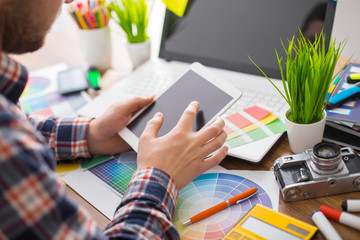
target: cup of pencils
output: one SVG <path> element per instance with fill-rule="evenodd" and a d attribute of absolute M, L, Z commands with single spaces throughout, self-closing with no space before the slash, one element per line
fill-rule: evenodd
<path fill-rule="evenodd" d="M 97 0 L 79 1 L 79 0 L 68 6 L 69 13 L 74 20 L 79 29 L 79 37 L 83 52 L 89 66 L 97 68 L 100 71 L 104 71 L 111 68 L 112 60 L 112 54 L 111 33 L 108 26 L 110 15 L 104 0 Z"/>

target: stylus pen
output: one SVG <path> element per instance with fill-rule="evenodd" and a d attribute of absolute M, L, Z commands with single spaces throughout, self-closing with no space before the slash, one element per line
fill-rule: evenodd
<path fill-rule="evenodd" d="M 258 188 L 254 187 L 252 188 L 247 190 L 233 197 L 214 206 L 195 215 L 182 223 L 183 226 L 187 226 L 191 224 L 199 221 L 222 210 L 227 208 L 233 205 L 233 204 L 237 204 L 253 196 L 257 193 L 257 189 Z"/>

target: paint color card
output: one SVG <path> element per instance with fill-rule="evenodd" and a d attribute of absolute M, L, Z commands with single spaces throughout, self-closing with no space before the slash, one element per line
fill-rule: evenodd
<path fill-rule="evenodd" d="M 111 159 L 111 156 L 109 155 L 104 155 L 95 157 L 90 161 L 85 163 L 81 163 L 81 168 L 86 169 L 93 167 L 101 163 L 110 159 Z"/>
<path fill-rule="evenodd" d="M 230 148 L 234 148 L 255 141 L 286 131 L 286 128 L 283 122 L 277 118 L 274 114 L 260 106 L 254 106 L 234 114 L 227 116 L 225 119 L 226 126 L 225 126 L 224 130 L 228 135 L 226 144 L 227 143 Z"/>
<path fill-rule="evenodd" d="M 126 191 L 130 182 L 134 172 L 135 172 L 137 167 L 136 160 L 137 157 L 136 152 L 131 151 L 113 156 L 110 160 L 101 163 L 89 169 L 89 171 L 95 175 L 106 184 L 122 196 Z"/>
<path fill-rule="evenodd" d="M 244 110 L 244 112 L 248 113 L 250 115 L 258 120 L 260 120 L 264 118 L 268 115 L 270 114 L 270 112 L 258 106 L 254 106 Z"/>

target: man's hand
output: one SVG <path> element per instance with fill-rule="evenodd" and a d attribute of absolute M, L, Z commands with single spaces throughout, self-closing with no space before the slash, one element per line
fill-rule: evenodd
<path fill-rule="evenodd" d="M 203 172 L 220 163 L 226 155 L 228 148 L 223 145 L 227 136 L 223 129 L 225 124 L 223 120 L 219 118 L 209 126 L 197 132 L 192 132 L 192 126 L 199 107 L 199 102 L 192 102 L 184 112 L 178 123 L 169 133 L 162 137 L 156 138 L 157 134 L 163 123 L 163 115 L 158 113 L 149 121 L 140 139 L 139 143 L 137 164 L 139 169 L 148 166 L 159 168 L 169 174 L 175 182 L 177 188 L 180 190 Z M 210 157 L 205 158 L 211 153 L 219 149 L 221 149 Z"/>
<path fill-rule="evenodd" d="M 136 112 L 149 104 L 154 100 L 154 96 L 147 98 L 133 98 L 126 102 L 113 104 L 103 115 L 98 118 L 91 121 L 89 129 L 88 140 L 88 147 L 89 153 L 93 155 L 108 154 L 116 154 L 124 151 L 130 149 L 130 147 L 117 133 L 123 128 L 124 128 L 131 118 Z"/>

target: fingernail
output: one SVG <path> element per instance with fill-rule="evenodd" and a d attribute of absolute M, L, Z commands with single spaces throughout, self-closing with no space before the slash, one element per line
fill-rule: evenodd
<path fill-rule="evenodd" d="M 161 118 L 162 117 L 162 113 L 158 112 L 153 116 L 156 118 Z"/>
<path fill-rule="evenodd" d="M 190 106 L 195 107 L 193 108 L 197 108 L 197 107 L 199 104 L 200 103 L 196 101 L 192 101 L 190 104 Z"/>

